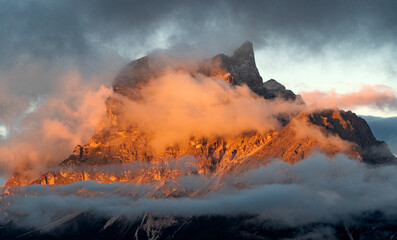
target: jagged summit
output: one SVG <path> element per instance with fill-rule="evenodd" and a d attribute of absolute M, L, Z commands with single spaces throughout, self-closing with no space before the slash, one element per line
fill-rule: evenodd
<path fill-rule="evenodd" d="M 269 87 L 269 84 L 264 84 L 262 79 L 256 66 L 253 45 L 251 42 L 247 41 L 238 48 L 231 57 L 224 54 L 219 54 L 211 59 L 205 60 L 199 63 L 196 70 L 197 72 L 208 76 L 215 76 L 224 79 L 234 85 L 239 85 L 246 84 L 251 90 L 267 99 L 272 99 L 277 97 L 281 97 L 290 100 L 296 100 L 297 96 L 290 90 L 286 90 L 284 86 L 280 88 Z M 160 54 L 155 54 L 143 57 L 133 61 L 126 65 L 116 77 L 113 83 L 113 90 L 118 93 L 131 96 L 129 89 L 139 89 L 142 85 L 147 83 L 151 79 L 158 77 L 163 73 L 165 69 L 170 67 L 179 70 L 184 68 L 188 71 L 192 71 L 180 60 L 163 52 Z M 276 80 L 271 81 L 276 82 Z M 299 96 L 301 102 L 302 100 Z"/>
<path fill-rule="evenodd" d="M 253 47 L 252 43 L 247 41 L 235 51 L 233 55 L 229 57 L 223 54 L 220 54 L 214 57 L 214 59 L 219 59 L 223 68 L 232 75 L 234 84 L 239 85 L 243 84 L 247 84 L 254 92 L 262 87 L 263 81 L 256 66 L 254 55 Z"/>
<path fill-rule="evenodd" d="M 273 79 L 271 79 L 267 81 L 262 85 L 268 90 L 271 91 L 271 90 L 276 91 L 281 91 L 285 90 L 285 86 L 281 84 L 275 80 Z"/>
<path fill-rule="evenodd" d="M 245 58 L 250 60 L 254 60 L 254 52 L 253 43 L 249 41 L 247 41 L 241 45 L 234 53 L 232 57 L 233 58 L 237 59 L 238 58 Z"/>
<path fill-rule="evenodd" d="M 214 57 L 214 59 L 220 61 L 220 65 L 232 76 L 232 82 L 237 85 L 246 84 L 256 93 L 262 96 L 266 99 L 272 99 L 277 97 L 281 97 L 285 99 L 294 101 L 297 99 L 303 103 L 303 101 L 300 96 L 295 95 L 291 90 L 287 90 L 284 86 L 273 79 L 270 80 L 265 83 L 263 81 L 256 66 L 254 54 L 253 44 L 251 42 L 247 41 L 237 49 L 231 57 L 229 57 L 223 54 L 220 54 Z"/>

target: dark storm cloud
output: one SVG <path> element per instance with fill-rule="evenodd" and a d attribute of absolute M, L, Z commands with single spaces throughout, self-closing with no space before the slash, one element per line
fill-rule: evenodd
<path fill-rule="evenodd" d="M 267 42 L 276 39 L 292 41 L 319 50 L 324 44 L 350 40 L 358 44 L 371 47 L 393 41 L 397 32 L 396 23 L 397 17 L 394 12 L 397 6 L 395 1 L 270 1 L 110 1 L 26 1 L 22 2 L 2 1 L 0 12 L 0 49 L 2 66 L 6 62 L 10 64 L 20 55 L 27 54 L 47 60 L 67 56 L 81 59 L 94 56 L 106 46 L 118 43 L 137 50 L 140 54 L 158 47 L 150 41 L 157 36 L 156 31 L 163 29 L 166 34 L 164 41 L 168 42 L 170 46 L 186 47 L 205 46 L 211 50 L 226 50 L 248 39 L 254 42 L 259 47 Z"/>
<path fill-rule="evenodd" d="M 397 8 L 397 3 L 393 1 L 376 2 L 372 1 L 254 1 L 128 1 L 47 1 L 0 1 L 0 71 L 25 72 L 26 76 L 10 73 L 11 77 L 1 77 L 2 88 L 8 87 L 9 92 L 21 95 L 39 95 L 57 86 L 50 79 L 56 78 L 58 73 L 73 68 L 79 68 L 83 74 L 96 72 L 104 68 L 114 73 L 124 64 L 158 48 L 168 48 L 174 52 L 190 52 L 208 57 L 219 52 L 231 53 L 237 46 L 246 40 L 253 41 L 257 50 L 265 46 L 284 43 L 298 48 L 296 55 L 302 55 L 303 50 L 314 54 L 321 53 L 324 47 L 330 45 L 338 50 L 339 45 L 349 48 L 349 54 L 390 44 L 393 52 L 395 48 L 394 40 L 397 34 L 397 17 L 393 10 Z M 26 65 L 34 64 L 45 66 L 45 71 L 26 72 Z M 390 65 L 390 72 L 395 71 L 394 66 Z M 28 92 L 26 84 L 32 89 Z"/>

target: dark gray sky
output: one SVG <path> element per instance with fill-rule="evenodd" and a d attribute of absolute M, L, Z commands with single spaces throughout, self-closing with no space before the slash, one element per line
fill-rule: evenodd
<path fill-rule="evenodd" d="M 87 60 L 106 49 L 115 50 L 123 55 L 133 58 L 159 47 L 191 48 L 198 47 L 205 50 L 222 51 L 230 50 L 248 39 L 254 42 L 258 50 L 275 40 L 286 41 L 320 54 L 324 47 L 330 44 L 351 43 L 354 48 L 349 50 L 360 51 L 367 48 L 377 48 L 387 44 L 393 44 L 397 33 L 396 23 L 397 17 L 395 13 L 397 6 L 396 1 L 330 1 L 326 0 L 286 1 L 170 1 L 79 1 L 41 1 L 1 1 L 0 20 L 1 39 L 0 46 L 2 66 L 7 66 L 14 63 L 17 57 L 27 54 L 40 59 L 49 60 L 68 57 L 80 61 Z"/>

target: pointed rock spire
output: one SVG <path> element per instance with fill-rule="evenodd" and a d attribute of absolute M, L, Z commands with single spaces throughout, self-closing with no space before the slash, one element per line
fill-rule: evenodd
<path fill-rule="evenodd" d="M 252 42 L 248 41 L 247 41 L 241 45 L 234 53 L 232 57 L 232 58 L 237 59 L 246 59 L 253 60 L 255 63 L 254 57 L 254 53 L 253 46 Z"/>

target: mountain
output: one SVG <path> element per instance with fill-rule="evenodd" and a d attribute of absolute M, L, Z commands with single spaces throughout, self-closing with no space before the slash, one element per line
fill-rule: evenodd
<path fill-rule="evenodd" d="M 357 144 L 359 153 L 364 161 L 370 163 L 386 163 L 394 160 L 393 155 L 384 141 L 378 141 L 373 134 L 369 126 L 365 120 L 350 111 L 347 112 L 343 111 L 324 110 L 324 111 L 311 114 L 310 120 L 313 124 L 324 127 L 329 132 L 336 134 L 342 139 Z"/>
<path fill-rule="evenodd" d="M 301 97 L 273 79 L 264 82 L 256 67 L 252 42 L 246 42 L 230 56 L 222 54 L 197 62 L 179 59 L 162 52 L 157 52 L 131 62 L 120 71 L 113 83 L 114 94 L 106 100 L 106 116 L 95 133 L 87 143 L 76 146 L 72 154 L 55 168 L 47 169 L 37 177 L 30 177 L 21 169 L 16 169 L 0 196 L 0 239 L 230 239 L 382 239 L 393 238 L 397 224 L 395 214 L 384 214 L 374 202 L 386 203 L 383 195 L 378 198 L 379 186 L 385 186 L 388 196 L 391 189 L 383 180 L 393 176 L 393 168 L 387 170 L 374 168 L 362 172 L 361 165 L 378 166 L 397 162 L 386 143 L 377 140 L 366 121 L 352 112 L 334 109 L 309 110 Z M 282 110 L 272 112 L 276 127 L 269 130 L 254 130 L 244 131 L 236 135 L 220 135 L 209 137 L 192 135 L 180 142 L 171 144 L 161 151 L 153 147 L 153 136 L 133 122 L 127 122 L 123 115 L 129 109 L 125 102 L 145 102 L 145 87 L 158 84 L 158 79 L 171 70 L 202 81 L 204 76 L 227 84 L 219 85 L 228 91 L 247 90 L 250 98 L 266 102 L 269 112 L 271 107 Z M 331 158 L 344 153 L 348 158 L 344 161 L 363 165 L 336 164 L 331 166 L 312 157 L 317 151 Z M 265 214 L 292 215 L 293 223 L 280 221 Z M 279 166 L 275 158 L 287 163 L 288 169 Z M 211 208 L 210 214 L 200 213 L 207 208 Z M 347 167 L 347 171 L 339 173 L 341 167 Z M 267 207 L 263 214 L 257 208 Z M 217 209 L 233 209 L 225 213 Z M 167 207 L 174 211 L 175 215 L 167 212 Z M 227 103 L 235 99 L 221 99 Z M 265 190 L 268 195 L 257 194 Z M 387 203 L 394 201 L 387 196 Z M 316 217 L 325 215 L 324 220 Z M 277 171 L 274 177 L 271 171 Z M 350 199 L 359 199 L 359 203 Z M 311 220 L 303 221 L 307 216 Z"/>
<path fill-rule="evenodd" d="M 297 109 L 289 114 L 280 113 L 277 118 L 281 125 L 280 129 L 265 132 L 255 131 L 244 132 L 237 136 L 218 136 L 214 138 L 199 138 L 192 136 L 184 142 L 168 147 L 165 151 L 159 152 L 154 151 L 150 143 L 150 136 L 134 125 L 119 124 L 120 112 L 123 103 L 116 97 L 110 97 L 106 100 L 108 125 L 99 129 L 87 144 L 76 146 L 74 152 L 55 169 L 51 169 L 44 173 L 37 179 L 25 179 L 22 173 L 17 171 L 7 182 L 8 187 L 27 184 L 68 184 L 83 180 L 94 180 L 106 183 L 122 181 L 139 182 L 164 181 L 186 175 L 208 174 L 220 177 L 231 172 L 242 171 L 253 167 L 267 164 L 274 158 L 293 164 L 306 158 L 316 151 L 323 153 L 331 157 L 338 153 L 342 153 L 370 164 L 388 163 L 396 160 L 385 143 L 377 140 L 365 120 L 352 113 L 336 109 L 330 109 L 313 112 L 308 112 L 301 97 L 295 94 L 273 79 L 263 82 L 255 63 L 253 46 L 251 42 L 245 42 L 231 57 L 221 54 L 193 65 L 163 53 L 152 54 L 131 62 L 116 76 L 113 85 L 114 94 L 135 100 L 142 97 L 139 90 L 169 69 L 187 72 L 193 76 L 198 74 L 224 79 L 232 86 L 247 85 L 253 92 L 269 101 L 279 100 L 294 103 Z M 195 162 L 190 170 L 174 170 L 168 166 L 168 161 L 184 157 L 193 155 Z M 126 166 L 135 163 L 148 163 L 149 167 L 143 170 L 131 169 Z M 119 166 L 113 170 L 104 170 L 104 166 Z"/>

